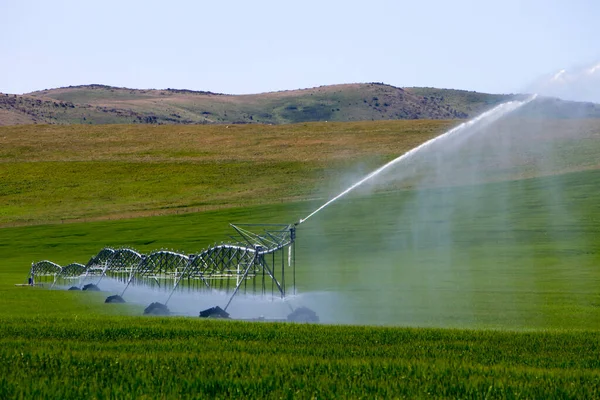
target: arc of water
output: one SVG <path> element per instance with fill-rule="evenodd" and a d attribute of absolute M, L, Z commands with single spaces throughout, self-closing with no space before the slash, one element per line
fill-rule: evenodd
<path fill-rule="evenodd" d="M 392 166 L 410 158 L 415 154 L 422 151 L 438 141 L 445 140 L 459 132 L 490 118 L 498 118 L 521 107 L 526 104 L 534 100 L 538 96 L 535 94 L 522 101 L 511 101 L 503 103 L 491 109 L 468 121 L 463 123 L 439 136 L 425 142 L 375 170 L 321 206 L 306 217 L 299 220 L 298 224 L 301 224 L 326 207 L 372 178 L 378 175 L 385 170 Z"/>

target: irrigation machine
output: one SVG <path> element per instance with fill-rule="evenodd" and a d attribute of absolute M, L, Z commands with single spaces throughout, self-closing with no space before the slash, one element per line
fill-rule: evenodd
<path fill-rule="evenodd" d="M 296 262 L 295 258 L 296 224 L 230 224 L 234 232 L 227 243 L 216 244 L 196 254 L 184 254 L 168 250 L 159 250 L 145 255 L 129 248 L 104 248 L 85 264 L 74 263 L 64 266 L 45 260 L 32 264 L 28 284 L 53 288 L 66 288 L 70 290 L 100 290 L 103 280 L 116 281 L 122 288 L 119 293 L 107 296 L 105 303 L 123 303 L 131 287 L 151 288 L 153 295 L 163 296 L 164 302 L 153 302 L 145 309 L 144 314 L 166 315 L 170 313 L 167 305 L 176 292 L 220 293 L 225 295 L 226 302 L 199 312 L 200 317 L 229 318 L 228 309 L 235 297 L 241 294 L 273 299 L 283 299 L 296 293 Z M 315 312 L 305 307 L 294 308 L 286 301 L 291 311 L 286 320 L 298 322 L 319 322 Z"/>

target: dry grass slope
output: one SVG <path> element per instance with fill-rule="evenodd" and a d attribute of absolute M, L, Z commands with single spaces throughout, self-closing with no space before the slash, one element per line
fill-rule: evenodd
<path fill-rule="evenodd" d="M 229 95 L 178 89 L 144 90 L 112 87 L 103 85 L 85 85 L 39 91 L 22 96 L 0 94 L 0 125 L 36 123 L 65 124 L 246 124 L 284 124 L 317 121 L 371 121 L 409 119 L 463 119 L 472 117 L 500 103 L 523 95 L 499 95 L 448 89 L 424 88 L 400 88 L 379 83 L 331 85 L 305 89 L 246 95 Z M 528 109 L 528 114 L 550 118 L 596 118 L 600 116 L 600 104 L 566 102 L 555 99 L 547 99 Z"/>
<path fill-rule="evenodd" d="M 159 123 L 163 124 L 234 123 L 256 123 L 275 124 L 314 121 L 351 121 L 407 119 L 446 119 L 465 118 L 510 98 L 506 95 L 477 94 L 472 96 L 456 96 L 457 91 L 439 90 L 435 93 L 428 91 L 426 97 L 414 89 L 408 90 L 378 83 L 322 86 L 315 88 L 246 95 L 229 95 L 173 89 L 157 90 L 140 90 L 99 85 L 88 85 L 38 91 L 25 96 L 4 95 L 0 97 L 0 109 L 27 114 L 37 122 L 58 123 Z M 4 124 L 22 123 L 12 118 L 5 120 Z"/>

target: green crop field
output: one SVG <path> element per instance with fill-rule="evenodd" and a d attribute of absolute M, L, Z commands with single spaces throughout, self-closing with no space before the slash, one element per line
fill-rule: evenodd
<path fill-rule="evenodd" d="M 25 320 L 14 319 L 3 321 L 0 354 L 0 397 L 5 398 L 174 398 L 183 397 L 206 398 L 340 398 L 440 397 L 449 398 L 597 398 L 599 393 L 598 333 L 514 333 L 504 332 L 321 326 L 208 321 L 193 319 L 158 319 L 123 317 L 70 317 L 31 317 Z"/>
<path fill-rule="evenodd" d="M 386 174 L 385 182 L 367 186 L 331 205 L 298 227 L 297 267 L 298 297 L 292 301 L 313 308 L 327 325 L 307 325 L 142 317 L 140 304 L 102 304 L 106 294 L 14 287 L 26 279 L 30 262 L 49 259 L 60 264 L 86 261 L 104 246 L 130 246 L 142 252 L 166 248 L 192 253 L 227 238 L 230 222 L 293 222 L 303 218 L 369 170 L 448 128 L 449 123 L 428 121 L 343 124 L 316 124 L 270 127 L 237 127 L 237 132 L 224 127 L 9 127 L 0 129 L 1 220 L 0 243 L 0 398 L 71 398 L 280 397 L 595 398 L 599 397 L 600 259 L 600 170 L 595 156 L 600 148 L 600 124 L 596 121 L 515 121 L 507 122 L 464 148 L 445 148 Z M 215 304 L 198 303 L 197 311 Z"/>

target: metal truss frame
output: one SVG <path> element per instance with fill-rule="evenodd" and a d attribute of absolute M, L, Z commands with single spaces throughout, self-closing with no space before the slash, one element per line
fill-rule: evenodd
<path fill-rule="evenodd" d="M 47 260 L 32 264 L 30 275 L 34 281 L 41 279 L 52 282 L 52 287 L 59 283 L 78 281 L 79 286 L 92 280 L 97 286 L 105 276 L 125 283 L 125 288 L 121 294 L 122 297 L 130 286 L 142 286 L 159 288 L 169 292 L 167 302 L 176 291 L 217 291 L 231 294 L 224 310 L 228 308 L 235 296 L 239 293 L 285 298 L 289 291 L 296 292 L 295 255 L 296 225 L 284 224 L 229 224 L 235 232 L 230 238 L 230 243 L 216 244 L 197 254 L 188 255 L 166 250 L 156 251 L 146 255 L 128 248 L 116 249 L 104 248 L 85 265 L 73 263 L 64 267 Z"/>

